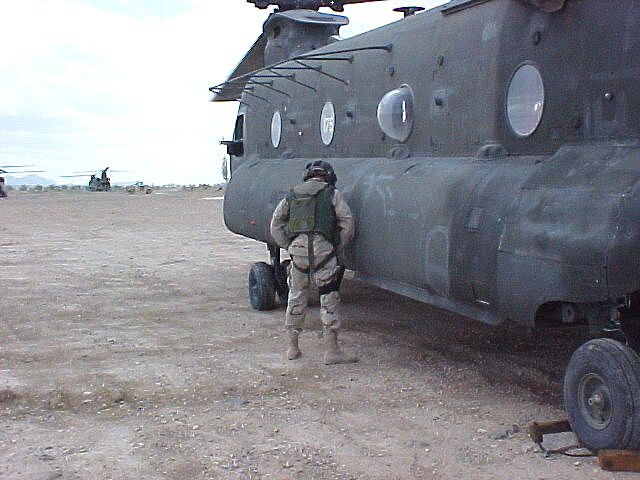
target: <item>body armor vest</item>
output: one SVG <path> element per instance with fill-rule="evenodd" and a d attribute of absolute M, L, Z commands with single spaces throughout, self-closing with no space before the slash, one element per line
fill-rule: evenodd
<path fill-rule="evenodd" d="M 289 209 L 289 220 L 286 227 L 287 234 L 291 240 L 300 234 L 319 233 L 335 246 L 338 242 L 337 222 L 333 202 L 334 187 L 323 182 L 313 181 L 308 181 L 295 187 L 287 196 L 287 201 Z"/>

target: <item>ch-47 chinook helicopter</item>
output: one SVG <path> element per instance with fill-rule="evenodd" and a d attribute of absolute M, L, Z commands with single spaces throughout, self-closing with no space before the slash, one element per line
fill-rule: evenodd
<path fill-rule="evenodd" d="M 13 174 L 36 173 L 41 173 L 45 171 L 41 170 L 13 170 L 19 168 L 26 168 L 35 166 L 33 165 L 0 165 L 0 198 L 5 198 L 8 196 L 5 190 L 5 180 L 2 174 Z"/>
<path fill-rule="evenodd" d="M 73 175 L 62 175 L 63 178 L 84 177 L 91 176 L 87 187 L 89 191 L 97 192 L 96 191 L 102 192 L 111 191 L 111 186 L 110 179 L 107 173 L 110 167 L 107 167 L 95 173 L 96 171 L 77 172 Z M 111 170 L 113 172 L 118 172 L 122 173 L 127 171 Z"/>
<path fill-rule="evenodd" d="M 315 159 L 328 159 L 336 170 L 340 187 L 355 214 L 357 235 L 341 262 L 366 282 L 493 325 L 509 320 L 530 326 L 587 325 L 603 335 L 576 350 L 565 372 L 564 397 L 570 424 L 583 445 L 591 449 L 640 449 L 640 244 L 640 71 L 634 59 L 640 58 L 640 1 L 628 0 L 458 0 L 416 15 L 414 8 L 403 9 L 407 18 L 346 40 L 335 37 L 348 18 L 317 12 L 321 6 L 341 11 L 344 5 L 367 0 L 248 0 L 259 7 L 280 7 L 265 22 L 263 33 L 226 82 L 213 88 L 214 101 L 240 101 L 233 139 L 227 143 L 232 175 L 224 200 L 224 220 L 230 231 L 267 243 L 271 262 L 254 264 L 248 277 L 253 308 L 272 308 L 275 289 L 283 290 L 280 253 L 269 233 L 269 221 L 276 204 L 300 178 L 306 164 Z"/>

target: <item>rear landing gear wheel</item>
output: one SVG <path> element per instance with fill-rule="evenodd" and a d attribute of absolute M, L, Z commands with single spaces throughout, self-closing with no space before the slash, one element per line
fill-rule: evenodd
<path fill-rule="evenodd" d="M 640 445 L 640 357 L 630 348 L 617 341 L 605 338 L 588 341 L 574 352 L 566 371 L 564 383 L 564 402 L 571 426 L 583 446 L 593 451 L 605 449 L 638 449 Z"/>
<path fill-rule="evenodd" d="M 265 262 L 258 262 L 253 264 L 249 272 L 248 279 L 248 286 L 250 302 L 253 309 L 261 311 L 272 310 L 275 306 L 276 283 L 273 268 Z"/>

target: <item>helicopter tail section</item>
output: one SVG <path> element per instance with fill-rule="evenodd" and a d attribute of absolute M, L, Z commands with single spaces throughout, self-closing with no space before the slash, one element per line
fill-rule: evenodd
<path fill-rule="evenodd" d="M 263 85 L 269 88 L 273 78 L 287 78 L 286 75 L 274 69 L 283 62 L 296 56 L 327 45 L 333 42 L 341 27 L 350 23 L 346 17 L 321 13 L 311 10 L 293 10 L 271 14 L 264 25 L 263 32 L 225 82 L 210 89 L 214 94 L 212 101 L 218 102 L 239 100 L 250 84 Z M 272 65 L 273 69 L 267 67 Z"/>
<path fill-rule="evenodd" d="M 264 68 L 264 53 L 267 43 L 267 39 L 262 33 L 233 71 L 226 82 L 216 91 L 212 100 L 214 102 L 222 102 L 239 100 L 249 80 L 245 75 Z"/>

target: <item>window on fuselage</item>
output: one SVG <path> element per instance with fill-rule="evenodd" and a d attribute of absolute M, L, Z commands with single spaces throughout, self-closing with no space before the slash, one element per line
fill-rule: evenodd
<path fill-rule="evenodd" d="M 237 118 L 233 134 L 233 140 L 236 141 L 243 141 L 244 139 L 244 114 L 237 116 Z"/>
<path fill-rule="evenodd" d="M 391 91 L 384 95 L 378 106 L 377 115 L 378 122 L 381 129 L 387 136 L 403 143 L 408 139 L 412 132 L 414 120 L 414 97 L 411 89 L 408 85 L 404 85 L 399 88 Z"/>

